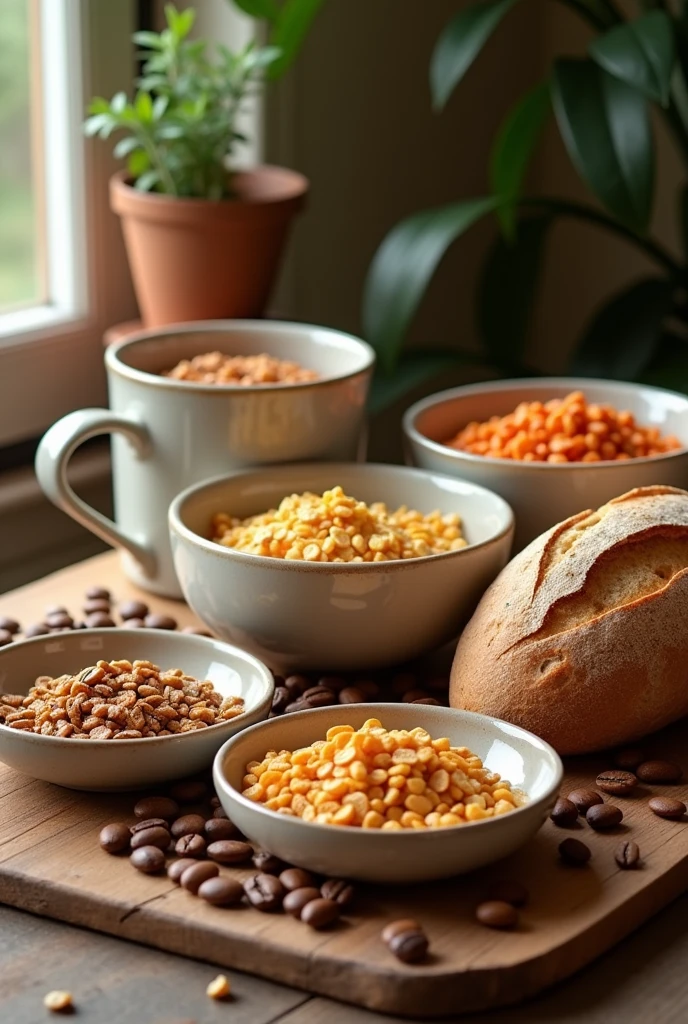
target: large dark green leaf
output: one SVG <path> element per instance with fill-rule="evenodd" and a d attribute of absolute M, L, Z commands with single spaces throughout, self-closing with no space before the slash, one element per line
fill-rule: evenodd
<path fill-rule="evenodd" d="M 508 373 L 520 373 L 523 367 L 524 355 L 531 324 L 533 307 L 539 283 L 547 234 L 551 221 L 550 215 L 526 217 L 519 222 L 515 241 L 510 241 L 499 235 L 488 255 L 483 268 L 476 299 L 476 311 L 479 331 L 490 361 Z"/>
<path fill-rule="evenodd" d="M 492 197 L 464 201 L 416 214 L 402 221 L 386 236 L 374 257 L 365 283 L 362 314 L 365 335 L 376 350 L 383 368 L 391 373 L 397 363 L 404 336 L 438 264 L 450 244 L 495 207 L 496 201 Z"/>
<path fill-rule="evenodd" d="M 589 61 L 569 59 L 556 60 L 552 88 L 553 104 L 562 136 L 572 161 L 583 178 L 607 209 L 625 225 L 638 233 L 646 232 L 650 216 L 653 193 L 655 153 L 646 100 L 639 92 Z"/>
<path fill-rule="evenodd" d="M 649 278 L 638 282 L 614 296 L 610 303 L 595 315 L 587 328 L 572 362 L 572 372 L 584 376 L 629 380 L 635 380 L 650 363 L 662 334 L 663 322 L 672 309 L 675 286 L 668 278 Z"/>
<path fill-rule="evenodd" d="M 430 71 L 430 81 L 433 103 L 436 109 L 442 108 L 501 20 L 517 0 L 482 0 L 454 17 L 440 35 L 431 58 Z"/>
<path fill-rule="evenodd" d="M 457 353 L 410 353 L 402 358 L 393 375 L 378 371 L 374 376 L 368 402 L 368 411 L 373 415 L 380 413 L 411 393 L 417 388 L 446 372 L 461 366 L 483 364 L 485 359 L 479 354 Z"/>
<path fill-rule="evenodd" d="M 491 155 L 490 176 L 492 190 L 500 201 L 498 215 L 506 236 L 513 239 L 515 228 L 515 207 L 529 163 L 551 109 L 549 83 L 543 83 L 523 96 L 507 117 L 496 138 Z"/>
<path fill-rule="evenodd" d="M 279 8 L 274 0 L 233 0 L 234 4 L 251 17 L 265 19 L 271 22 L 275 20 L 279 14 Z"/>
<path fill-rule="evenodd" d="M 276 78 L 282 75 L 293 62 L 309 29 L 325 0 L 286 0 L 274 21 L 269 43 L 281 50 L 281 56 L 271 64 L 267 73 L 270 78 Z"/>
<path fill-rule="evenodd" d="M 594 61 L 612 75 L 666 106 L 669 101 L 671 79 L 676 53 L 674 34 L 671 18 L 663 11 L 653 10 L 634 21 L 616 27 L 594 40 L 588 50 Z"/>

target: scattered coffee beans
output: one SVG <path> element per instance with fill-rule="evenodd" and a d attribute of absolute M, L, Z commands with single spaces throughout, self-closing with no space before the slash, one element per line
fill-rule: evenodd
<path fill-rule="evenodd" d="M 260 873 L 250 877 L 244 884 L 244 890 L 247 898 L 253 907 L 263 912 L 272 912 L 281 908 L 285 892 L 283 886 L 273 874 Z"/>
<path fill-rule="evenodd" d="M 405 963 L 417 963 L 424 959 L 427 955 L 429 943 L 427 937 L 421 929 L 398 932 L 388 943 L 389 948 L 393 955 Z"/>
<path fill-rule="evenodd" d="M 564 798 L 559 798 L 556 802 L 550 816 L 551 820 L 560 827 L 570 827 L 576 823 L 579 815 L 577 807 L 570 799 Z"/>
<path fill-rule="evenodd" d="M 636 772 L 637 778 L 643 782 L 654 784 L 669 784 L 679 782 L 682 776 L 682 769 L 678 765 L 666 761 L 656 760 L 654 761 L 644 761 L 637 767 Z"/>
<path fill-rule="evenodd" d="M 496 901 L 508 903 L 515 907 L 521 907 L 525 906 L 529 898 L 529 893 L 526 887 L 521 883 L 515 880 L 504 879 L 496 881 L 489 886 L 485 898 L 486 902 Z"/>
<path fill-rule="evenodd" d="M 175 846 L 175 852 L 178 856 L 199 859 L 205 857 L 206 853 L 206 841 L 203 836 L 196 834 L 186 834 L 177 840 Z"/>
<path fill-rule="evenodd" d="M 572 838 L 568 838 L 558 845 L 558 851 L 561 859 L 569 865 L 582 866 L 588 863 L 592 855 L 588 846 L 579 840 Z"/>
<path fill-rule="evenodd" d="M 613 769 L 602 773 L 597 776 L 596 781 L 597 788 L 608 794 L 619 796 L 624 796 L 629 794 L 636 788 L 638 780 L 635 774 L 629 771 L 619 770 Z"/>
<path fill-rule="evenodd" d="M 179 816 L 179 805 L 173 800 L 167 797 L 161 796 L 152 796 L 143 798 L 136 803 L 133 810 L 136 818 L 141 819 L 151 818 L 155 817 L 168 820 L 172 820 Z"/>
<path fill-rule="evenodd" d="M 20 625 L 18 621 L 10 617 L 2 615 L 4 616 L 0 616 L 0 629 L 12 635 L 17 634 L 20 630 Z"/>
<path fill-rule="evenodd" d="M 110 603 L 103 599 L 90 599 L 85 602 L 82 609 L 85 616 L 98 612 L 104 612 L 109 614 L 110 608 Z"/>
<path fill-rule="evenodd" d="M 24 637 L 28 639 L 38 636 L 49 634 L 49 628 L 42 623 L 39 623 L 28 626 L 24 632 Z"/>
<path fill-rule="evenodd" d="M 512 929 L 518 922 L 518 913 L 515 907 L 509 902 L 498 900 L 492 900 L 481 903 L 476 909 L 475 915 L 477 921 L 485 926 L 497 929 Z"/>
<path fill-rule="evenodd" d="M 134 833 L 131 837 L 131 849 L 135 850 L 149 846 L 158 848 L 163 851 L 167 850 L 170 844 L 170 834 L 168 830 L 159 826 L 155 826 Z"/>
<path fill-rule="evenodd" d="M 645 752 L 641 748 L 635 747 L 629 747 L 617 751 L 613 758 L 615 766 L 623 770 L 634 771 L 646 758 Z"/>
<path fill-rule="evenodd" d="M 131 864 L 139 871 L 145 874 L 154 874 L 158 873 L 164 869 L 166 860 L 164 852 L 156 846 L 142 846 L 131 853 L 130 860 Z"/>
<path fill-rule="evenodd" d="M 214 842 L 207 847 L 207 854 L 209 858 L 221 864 L 236 864 L 245 863 L 253 858 L 253 848 L 247 843 L 234 840 L 220 840 Z"/>
<path fill-rule="evenodd" d="M 299 919 L 315 930 L 320 930 L 328 927 L 338 920 L 340 916 L 340 907 L 335 901 L 325 898 L 319 897 L 307 903 L 303 908 Z"/>
<path fill-rule="evenodd" d="M 117 854 L 129 849 L 130 845 L 130 833 L 129 829 L 125 824 L 119 823 L 114 823 L 104 826 L 101 830 L 99 836 L 99 842 L 102 849 L 111 854 Z"/>
<path fill-rule="evenodd" d="M 218 875 L 219 875 L 219 867 L 214 863 L 210 861 L 197 861 L 191 866 L 186 868 L 182 873 L 180 877 L 180 883 L 182 887 L 195 895 L 203 882 Z"/>
<path fill-rule="evenodd" d="M 180 882 L 181 876 L 187 868 L 194 866 L 198 862 L 190 858 L 182 858 L 172 862 L 167 869 L 167 876 L 173 881 L 179 884 Z"/>
<path fill-rule="evenodd" d="M 129 600 L 119 605 L 118 612 L 122 620 L 126 621 L 132 619 L 145 619 L 149 613 L 149 609 L 148 605 L 141 601 L 137 600 Z"/>
<path fill-rule="evenodd" d="M 93 585 L 86 590 L 85 595 L 86 599 L 103 599 L 109 602 L 111 601 L 111 594 L 108 589 L 97 585 Z"/>
<path fill-rule="evenodd" d="M 596 804 L 589 808 L 586 815 L 586 820 L 591 827 L 597 831 L 605 830 L 617 827 L 621 822 L 623 818 L 623 813 L 620 808 L 610 804 Z"/>
<path fill-rule="evenodd" d="M 99 611 L 90 614 L 86 617 L 85 622 L 87 628 L 111 628 L 116 626 L 115 622 L 107 612 Z"/>
<path fill-rule="evenodd" d="M 177 627 L 177 623 L 175 619 L 168 615 L 152 613 L 145 616 L 144 621 L 147 628 L 151 628 L 163 630 L 175 630 Z"/>
<path fill-rule="evenodd" d="M 129 827 L 129 831 L 133 835 L 138 832 L 151 828 L 157 827 L 161 827 L 165 829 L 169 832 L 170 830 L 168 822 L 164 819 L 160 818 L 149 818 L 137 822 L 133 825 Z"/>
<path fill-rule="evenodd" d="M 174 838 L 179 838 L 186 835 L 203 835 L 205 828 L 205 820 L 203 816 L 196 814 L 186 814 L 174 820 L 171 827 L 171 833 Z"/>
<path fill-rule="evenodd" d="M 632 841 L 623 841 L 617 847 L 614 853 L 614 858 L 619 867 L 623 869 L 632 869 L 638 865 L 640 857 L 640 853 L 638 845 Z"/>
<path fill-rule="evenodd" d="M 0 628 L 0 646 L 4 646 L 12 643 L 13 639 L 13 635 L 7 630 Z"/>
<path fill-rule="evenodd" d="M 225 817 L 221 818 L 213 817 L 205 822 L 204 830 L 206 839 L 209 844 L 220 840 L 234 839 L 240 836 L 239 830 L 230 820 Z"/>
<path fill-rule="evenodd" d="M 321 885 L 321 895 L 326 899 L 334 900 L 340 907 L 347 907 L 352 903 L 355 895 L 353 887 L 346 881 L 334 879 L 328 879 Z"/>
<path fill-rule="evenodd" d="M 261 850 L 256 850 L 253 854 L 252 861 L 255 868 L 262 873 L 274 875 L 278 875 L 288 866 L 282 861 L 268 852 Z"/>
<path fill-rule="evenodd" d="M 207 879 L 201 883 L 197 891 L 199 897 L 214 906 L 226 906 L 238 904 L 244 896 L 243 886 L 237 880 L 226 877 L 215 876 Z"/>
<path fill-rule="evenodd" d="M 279 880 L 285 889 L 289 892 L 297 889 L 315 886 L 315 881 L 312 875 L 308 872 L 299 868 L 288 868 L 280 873 Z"/>
<path fill-rule="evenodd" d="M 320 891 L 314 887 L 306 887 L 287 891 L 283 901 L 283 910 L 296 918 L 300 918 L 301 912 L 306 905 L 314 900 L 318 899 L 321 895 Z"/>
<path fill-rule="evenodd" d="M 585 816 L 589 808 L 603 802 L 603 798 L 595 791 L 584 789 L 571 791 L 566 798 L 574 804 L 580 814 Z"/>
<path fill-rule="evenodd" d="M 681 800 L 662 796 L 650 798 L 648 804 L 653 813 L 662 818 L 673 820 L 682 819 L 686 812 L 686 805 Z"/>

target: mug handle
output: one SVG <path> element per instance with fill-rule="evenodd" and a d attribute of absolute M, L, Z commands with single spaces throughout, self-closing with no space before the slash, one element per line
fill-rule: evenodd
<path fill-rule="evenodd" d="M 138 458 L 145 459 L 151 454 L 152 444 L 147 428 L 136 420 L 105 409 L 83 409 L 68 414 L 51 426 L 40 441 L 35 458 L 35 470 L 40 486 L 52 503 L 110 545 L 123 548 L 135 558 L 146 575 L 154 576 L 158 564 L 154 552 L 144 544 L 123 532 L 114 522 L 79 498 L 68 482 L 67 467 L 72 454 L 85 440 L 107 433 L 121 433 L 135 449 Z"/>

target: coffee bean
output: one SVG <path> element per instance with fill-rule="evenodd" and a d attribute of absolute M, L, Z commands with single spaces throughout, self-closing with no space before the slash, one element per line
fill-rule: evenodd
<path fill-rule="evenodd" d="M 426 957 L 429 945 L 426 935 L 420 930 L 410 930 L 398 933 L 389 942 L 389 949 L 398 959 L 405 963 L 417 963 Z"/>
<path fill-rule="evenodd" d="M 102 599 L 111 601 L 111 594 L 108 589 L 100 586 L 95 585 L 88 588 L 85 593 L 85 597 L 88 599 Z"/>
<path fill-rule="evenodd" d="M 637 767 L 636 772 L 637 778 L 643 782 L 653 784 L 669 784 L 678 782 L 682 776 L 682 769 L 678 765 L 666 761 L 656 760 L 654 761 L 644 761 Z"/>
<path fill-rule="evenodd" d="M 551 820 L 560 827 L 570 827 L 575 824 L 578 818 L 578 809 L 572 801 L 566 798 L 559 798 L 556 802 L 550 816 Z"/>
<path fill-rule="evenodd" d="M 316 930 L 321 930 L 331 925 L 340 918 L 340 907 L 335 901 L 320 897 L 311 901 L 304 906 L 301 912 L 300 919 L 312 928 Z"/>
<path fill-rule="evenodd" d="M 190 779 L 186 780 L 182 780 L 172 785 L 169 790 L 169 796 L 174 800 L 180 804 L 185 804 L 194 803 L 202 801 L 207 797 L 208 791 L 207 785 L 201 780 Z"/>
<path fill-rule="evenodd" d="M 128 826 L 123 823 L 114 823 L 106 825 L 102 828 L 99 834 L 99 842 L 102 849 L 111 854 L 119 853 L 129 849 L 130 841 L 130 834 Z"/>
<path fill-rule="evenodd" d="M 134 814 L 136 818 L 141 819 L 156 817 L 171 820 L 179 816 L 179 805 L 173 800 L 167 797 L 161 796 L 145 797 L 138 801 L 134 807 Z"/>
<path fill-rule="evenodd" d="M 170 844 L 170 834 L 167 829 L 157 826 L 134 833 L 131 837 L 131 848 L 134 850 L 144 847 L 156 847 L 161 850 L 166 851 Z"/>
<path fill-rule="evenodd" d="M 600 794 L 591 790 L 581 789 L 572 791 L 567 795 L 567 799 L 575 805 L 580 815 L 585 815 L 591 806 L 603 803 L 603 799 Z"/>
<path fill-rule="evenodd" d="M 515 880 L 504 879 L 506 880 L 499 880 L 489 886 L 488 890 L 485 897 L 485 901 L 490 902 L 496 901 L 507 903 L 515 907 L 521 907 L 525 906 L 529 898 L 529 893 L 526 887 L 521 883 Z"/>
<path fill-rule="evenodd" d="M 109 601 L 102 599 L 93 599 L 85 602 L 82 608 L 83 613 L 87 616 L 97 612 L 104 612 L 109 614 L 110 610 L 110 606 Z"/>
<path fill-rule="evenodd" d="M 0 618 L 0 630 L 3 630 L 13 635 L 20 631 L 20 625 L 18 621 L 10 617 L 2 615 Z"/>
<path fill-rule="evenodd" d="M 211 808 L 215 809 L 221 807 L 221 802 L 217 796 L 218 795 L 213 795 L 210 800 L 210 804 Z"/>
<path fill-rule="evenodd" d="M 278 714 L 282 713 L 291 701 L 291 697 L 289 692 L 285 686 L 275 687 L 272 700 L 272 710 Z"/>
<path fill-rule="evenodd" d="M 123 623 L 123 628 L 125 627 L 128 629 L 140 629 L 145 628 L 145 624 L 144 620 L 134 618 L 127 620 Z"/>
<path fill-rule="evenodd" d="M 423 698 L 415 699 L 410 703 L 417 705 L 440 706 L 440 701 L 433 697 L 425 697 Z"/>
<path fill-rule="evenodd" d="M 179 883 L 181 876 L 187 868 L 195 865 L 199 861 L 189 858 L 182 858 L 171 862 L 167 869 L 167 876 L 174 882 Z"/>
<path fill-rule="evenodd" d="M 281 907 L 285 892 L 284 888 L 277 878 L 272 874 L 259 873 L 250 877 L 244 884 L 244 890 L 248 900 L 255 908 L 264 912 L 276 911 Z"/>
<path fill-rule="evenodd" d="M 133 825 L 129 827 L 129 830 L 132 835 L 136 833 L 150 828 L 159 827 L 165 828 L 168 832 L 170 831 L 168 822 L 164 819 L 160 818 L 149 818 L 138 821 Z"/>
<path fill-rule="evenodd" d="M 426 691 L 418 688 L 411 689 L 402 695 L 402 703 L 413 703 L 418 700 L 425 700 L 430 696 Z"/>
<path fill-rule="evenodd" d="M 638 865 L 640 853 L 638 845 L 634 842 L 630 841 L 623 841 L 617 847 L 614 853 L 615 860 L 619 867 L 623 869 L 630 869 Z"/>
<path fill-rule="evenodd" d="M 333 691 L 320 687 L 312 687 L 304 692 L 300 700 L 309 708 L 314 708 L 328 706 L 337 702 L 337 697 Z"/>
<path fill-rule="evenodd" d="M 129 859 L 132 865 L 139 871 L 145 874 L 156 874 L 163 870 L 166 860 L 164 852 L 158 846 L 143 846 L 134 850 Z"/>
<path fill-rule="evenodd" d="M 147 628 L 150 628 L 164 630 L 175 630 L 177 627 L 177 621 L 170 616 L 162 614 L 153 613 L 145 616 L 144 620 Z"/>
<path fill-rule="evenodd" d="M 45 615 L 49 616 L 61 614 L 67 615 L 69 614 L 68 610 L 65 606 L 57 604 L 52 604 L 45 607 Z"/>
<path fill-rule="evenodd" d="M 287 891 L 292 891 L 300 888 L 311 887 L 315 887 L 315 881 L 312 875 L 308 872 L 299 868 L 288 868 L 281 872 L 278 879 Z"/>
<path fill-rule="evenodd" d="M 47 635 L 50 631 L 49 628 L 42 623 L 37 623 L 27 627 L 24 632 L 24 637 L 27 639 L 39 636 Z"/>
<path fill-rule="evenodd" d="M 686 805 L 681 800 L 662 796 L 650 798 L 648 805 L 654 814 L 662 818 L 673 820 L 681 819 L 686 813 Z"/>
<path fill-rule="evenodd" d="M 296 889 L 287 892 L 283 901 L 283 910 L 293 916 L 299 919 L 302 910 L 308 903 L 320 897 L 321 893 L 316 887 L 305 887 Z"/>
<path fill-rule="evenodd" d="M 305 702 L 299 699 L 287 705 L 284 710 L 283 714 L 290 714 L 295 712 L 299 712 L 305 710 L 309 710 L 311 706 Z"/>
<path fill-rule="evenodd" d="M 244 893 L 243 887 L 240 882 L 232 878 L 216 876 L 205 880 L 198 888 L 197 895 L 211 905 L 216 906 L 226 906 L 238 904 L 243 899 Z"/>
<path fill-rule="evenodd" d="M 174 820 L 171 827 L 171 833 L 174 838 L 179 838 L 186 835 L 203 835 L 205 827 L 205 820 L 203 816 L 196 814 L 186 814 Z"/>
<path fill-rule="evenodd" d="M 613 759 L 615 766 L 621 769 L 629 771 L 634 771 L 646 758 L 645 752 L 641 748 L 633 747 L 624 748 L 616 752 Z"/>
<path fill-rule="evenodd" d="M 388 945 L 396 935 L 411 931 L 422 931 L 421 925 L 416 921 L 412 919 L 401 919 L 390 922 L 386 925 L 381 932 L 381 938 Z"/>
<path fill-rule="evenodd" d="M 208 879 L 219 875 L 219 867 L 214 863 L 210 861 L 197 861 L 191 866 L 186 868 L 182 873 L 180 877 L 180 882 L 181 886 L 191 893 L 196 894 L 201 884 Z"/>
<path fill-rule="evenodd" d="M 145 619 L 149 612 L 149 606 L 140 600 L 129 600 L 120 604 L 117 610 L 122 620 L 137 619 Z"/>
<path fill-rule="evenodd" d="M 611 769 L 600 774 L 596 777 L 596 787 L 606 793 L 618 796 L 622 796 L 627 795 L 635 789 L 638 781 L 636 775 L 629 771 Z"/>
<path fill-rule="evenodd" d="M 111 628 L 116 626 L 115 621 L 105 612 L 94 612 L 86 617 L 85 623 L 87 628 Z"/>
<path fill-rule="evenodd" d="M 205 857 L 206 853 L 206 841 L 201 835 L 195 834 L 185 834 L 176 841 L 175 848 L 175 852 L 178 856 L 199 859 Z"/>
<path fill-rule="evenodd" d="M 244 863 L 251 859 L 253 852 L 252 847 L 247 843 L 234 840 L 220 840 L 214 842 L 208 846 L 207 851 L 208 857 L 217 862 L 223 864 L 237 864 Z"/>
<path fill-rule="evenodd" d="M 46 616 L 45 620 L 45 625 L 52 629 L 71 629 L 74 620 L 73 620 L 72 616 L 65 612 L 57 612 Z"/>
<path fill-rule="evenodd" d="M 234 839 L 241 835 L 238 829 L 228 818 L 211 818 L 205 822 L 204 831 L 208 843 L 213 843 L 217 841 Z"/>
<path fill-rule="evenodd" d="M 485 926 L 497 929 L 509 929 L 515 927 L 518 922 L 518 912 L 512 904 L 504 901 L 496 900 L 491 900 L 479 904 L 475 912 L 476 920 Z"/>
<path fill-rule="evenodd" d="M 580 866 L 586 865 L 592 855 L 591 851 L 587 845 L 577 839 L 571 838 L 567 838 L 559 844 L 558 849 L 561 859 L 566 863 L 571 865 Z"/>
<path fill-rule="evenodd" d="M 380 686 L 374 680 L 365 680 L 361 681 L 358 681 L 354 684 L 356 688 L 361 690 L 365 694 L 365 699 L 369 702 L 371 701 L 380 694 Z"/>
<path fill-rule="evenodd" d="M 335 675 L 330 675 L 328 676 L 323 676 L 318 679 L 317 685 L 338 694 L 343 689 L 347 687 L 347 681 L 344 677 Z"/>
<path fill-rule="evenodd" d="M 586 820 L 591 827 L 596 830 L 606 830 L 618 826 L 621 822 L 623 818 L 623 813 L 620 808 L 610 804 L 601 804 L 590 807 L 586 815 Z"/>
<path fill-rule="evenodd" d="M 259 872 L 274 875 L 278 875 L 288 866 L 281 860 L 266 851 L 260 850 L 256 850 L 252 857 L 253 864 Z"/>
<path fill-rule="evenodd" d="M 217 806 L 213 811 L 213 819 L 227 819 L 227 814 L 222 806 Z"/>
<path fill-rule="evenodd" d="M 206 629 L 200 627 L 192 626 L 185 626 L 181 631 L 182 633 L 190 635 L 196 635 L 210 638 L 214 637 L 212 633 Z"/>
<path fill-rule="evenodd" d="M 362 703 L 365 701 L 365 695 L 358 687 L 346 687 L 339 692 L 339 702 L 344 705 Z"/>
<path fill-rule="evenodd" d="M 328 879 L 321 886 L 321 895 L 326 899 L 334 900 L 340 907 L 345 907 L 350 905 L 353 901 L 355 893 L 354 887 L 344 880 L 332 879 Z"/>
<path fill-rule="evenodd" d="M 295 674 L 287 677 L 284 681 L 284 685 L 291 695 L 293 700 L 300 697 L 311 685 L 308 679 L 304 676 Z"/>
<path fill-rule="evenodd" d="M 0 629 L 0 647 L 7 645 L 13 642 L 13 634 L 8 631 L 4 629 Z"/>

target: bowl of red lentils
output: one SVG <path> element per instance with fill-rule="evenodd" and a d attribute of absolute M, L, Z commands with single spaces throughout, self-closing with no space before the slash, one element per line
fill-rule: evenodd
<path fill-rule="evenodd" d="M 361 670 L 405 662 L 456 637 L 485 589 L 509 559 L 513 529 L 512 511 L 502 498 L 472 483 L 407 467 L 351 463 L 303 463 L 235 474 L 187 489 L 171 504 L 169 522 L 175 569 L 187 602 L 213 633 L 254 653 L 275 669 L 288 672 L 302 669 Z"/>
<path fill-rule="evenodd" d="M 407 410 L 403 423 L 407 461 L 422 468 L 453 475 L 491 489 L 509 501 L 516 515 L 515 553 L 550 527 L 579 512 L 599 507 L 613 497 L 637 487 L 658 484 L 685 487 L 688 482 L 688 397 L 674 392 L 639 384 L 576 378 L 541 378 L 487 382 L 444 391 L 416 403 Z"/>
<path fill-rule="evenodd" d="M 460 874 L 507 856 L 531 838 L 547 818 L 561 784 L 562 764 L 554 749 L 530 732 L 496 719 L 466 711 L 426 705 L 377 704 L 329 707 L 299 712 L 260 724 L 229 740 L 218 752 L 214 765 L 215 788 L 227 814 L 245 835 L 288 863 L 330 876 L 390 883 L 413 883 Z"/>

